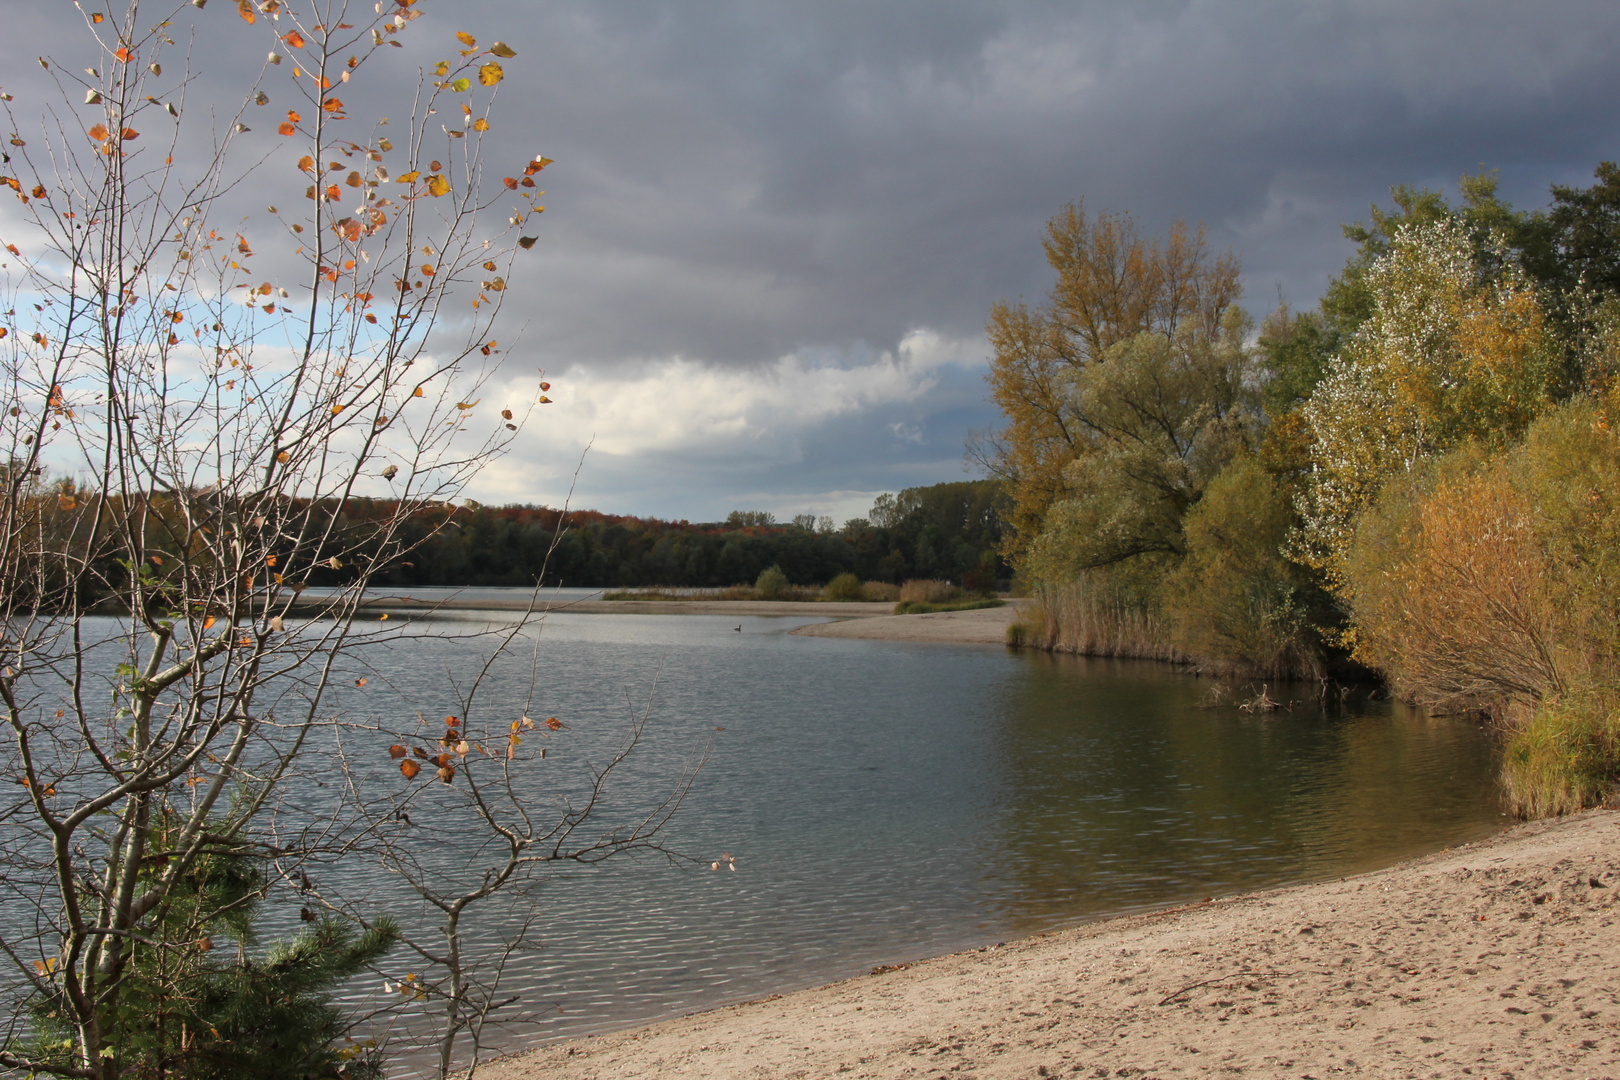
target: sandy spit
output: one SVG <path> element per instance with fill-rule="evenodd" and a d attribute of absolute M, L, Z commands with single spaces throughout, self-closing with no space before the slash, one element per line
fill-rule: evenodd
<path fill-rule="evenodd" d="M 1020 602 L 1014 601 L 1001 607 L 925 614 L 897 615 L 806 625 L 790 632 L 797 635 L 921 642 L 976 644 L 1005 644 L 1007 627 L 1017 615 Z"/>
<path fill-rule="evenodd" d="M 490 1066 L 488 1080 L 603 1080 L 622 1077 L 814 1078 L 1236 1077 L 1613 1077 L 1620 1073 L 1620 931 L 1615 927 L 1620 879 L 1620 814 L 1602 809 L 1559 821 L 1526 825 L 1489 839 L 1362 876 L 1242 896 L 1084 926 L 628 1031 L 546 1047 Z"/>
<path fill-rule="evenodd" d="M 550 600 L 542 594 L 536 602 L 526 598 L 507 600 L 477 599 L 448 599 L 418 600 L 410 597 L 380 596 L 366 599 L 361 606 L 401 611 L 465 610 L 524 611 L 587 614 L 704 614 L 738 616 L 821 616 L 842 619 L 869 618 L 892 615 L 893 602 L 797 602 L 692 600 L 688 601 L 649 601 L 583 600 L 560 602 Z"/>

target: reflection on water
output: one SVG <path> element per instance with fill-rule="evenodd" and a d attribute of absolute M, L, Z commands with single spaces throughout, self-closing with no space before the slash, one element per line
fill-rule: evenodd
<path fill-rule="evenodd" d="M 620 807 L 660 796 L 689 754 L 712 737 L 712 755 L 667 840 L 706 861 L 727 850 L 737 856 L 737 873 L 647 858 L 559 870 L 540 889 L 537 945 L 511 958 L 506 987 L 523 998 L 494 1042 L 504 1050 L 829 981 L 885 963 L 931 955 L 1110 913 L 1350 872 L 1478 837 L 1500 827 L 1489 733 L 1465 722 L 1425 719 L 1393 708 L 1325 716 L 1310 707 L 1263 717 L 1197 706 L 1207 684 L 1157 666 L 1016 653 L 993 647 L 930 646 L 787 636 L 808 619 L 564 614 L 549 618 L 540 637 L 539 715 L 557 714 L 568 723 L 526 795 L 538 808 L 570 769 L 609 746 L 658 676 L 648 744 L 617 790 Z M 364 692 L 344 682 L 338 706 L 358 714 L 392 707 L 429 716 L 456 711 L 455 688 L 490 641 L 404 637 L 373 656 Z M 408 922 L 419 911 L 392 880 L 365 865 L 331 870 Z M 519 711 L 529 689 L 527 652 L 495 667 L 485 703 Z M 432 622 L 392 620 L 386 633 L 410 635 L 425 625 L 480 627 L 472 614 Z M 431 833 L 436 857 L 453 860 L 463 848 Z M 486 922 L 486 944 L 502 929 Z"/>
<path fill-rule="evenodd" d="M 993 848 L 986 852 L 985 895 L 1015 928 L 1028 930 L 1086 916 L 1351 873 L 1396 861 L 1418 850 L 1477 837 L 1499 824 L 1489 781 L 1494 765 L 1490 741 L 1478 727 L 1449 718 L 1428 718 L 1396 705 L 1371 712 L 1325 714 L 1310 706 L 1268 715 L 1199 707 L 1209 685 L 1149 664 L 1030 656 L 998 705 L 994 759 L 999 782 Z"/>

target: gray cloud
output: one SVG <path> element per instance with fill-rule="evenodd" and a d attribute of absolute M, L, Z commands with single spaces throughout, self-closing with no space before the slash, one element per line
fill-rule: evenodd
<path fill-rule="evenodd" d="M 519 161 L 539 150 L 554 158 L 539 243 L 508 296 L 507 323 L 523 333 L 513 366 L 590 377 L 598 393 L 673 360 L 767 378 L 784 357 L 836 367 L 871 363 L 920 328 L 978 349 L 985 313 L 996 298 L 1041 298 L 1049 284 L 1038 241 L 1043 224 L 1067 200 L 1132 214 L 1152 233 L 1179 217 L 1208 222 L 1211 240 L 1243 257 L 1251 309 L 1268 309 L 1280 289 L 1294 304 L 1311 304 L 1349 250 L 1338 229 L 1402 182 L 1442 187 L 1480 166 L 1500 168 L 1503 194 L 1520 205 L 1542 205 L 1550 182 L 1584 183 L 1598 160 L 1620 156 L 1620 10 L 1611 3 L 948 3 L 605 3 L 489 0 L 456 8 L 429 1 L 384 75 L 352 88 L 356 100 L 385 111 L 408 91 L 418 65 L 448 54 L 455 29 L 516 46 L 495 114 L 496 155 Z M 606 508 L 699 517 L 778 493 L 783 501 L 959 477 L 961 429 L 993 422 L 978 373 L 953 365 L 928 390 L 824 414 L 762 457 L 747 439 L 592 458 L 584 477 L 591 501 Z M 228 63 L 198 87 L 210 93 L 263 54 L 222 2 L 196 17 L 202 58 Z M 26 83 L 33 55 L 70 25 L 71 13 L 13 1 L 6 10 L 25 31 L 0 44 L 8 72 Z M 554 498 L 550 482 L 530 496 Z"/>

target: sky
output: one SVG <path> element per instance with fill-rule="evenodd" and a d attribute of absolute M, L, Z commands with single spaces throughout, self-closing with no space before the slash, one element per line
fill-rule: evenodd
<path fill-rule="evenodd" d="M 513 277 L 499 331 L 513 384 L 542 367 L 555 398 L 465 493 L 484 502 L 562 503 L 610 512 L 703 521 L 740 509 L 853 518 L 885 490 L 969 478 L 963 438 L 999 420 L 987 394 L 986 314 L 998 299 L 1042 301 L 1052 281 L 1039 244 L 1044 223 L 1068 202 L 1132 215 L 1147 235 L 1161 234 L 1178 218 L 1206 224 L 1211 245 L 1240 257 L 1249 311 L 1312 305 L 1352 249 L 1340 230 L 1402 183 L 1454 191 L 1458 176 L 1492 167 L 1515 206 L 1545 206 L 1551 183 L 1586 185 L 1598 161 L 1620 158 L 1620 6 L 1613 3 L 1397 2 L 960 3 L 952 0 L 603 2 L 599 0 L 421 0 L 419 17 L 362 91 L 377 101 L 408 100 L 420 66 L 441 58 L 455 30 L 514 47 L 491 121 L 520 161 L 537 152 L 553 158 L 537 242 Z M 68 0 L 0 0 L 9 30 L 0 46 L 6 91 L 40 89 L 35 55 L 82 52 L 83 19 Z M 243 71 L 257 72 L 263 42 L 245 42 L 233 3 L 217 0 L 202 10 L 180 8 L 202 90 L 227 98 Z"/>

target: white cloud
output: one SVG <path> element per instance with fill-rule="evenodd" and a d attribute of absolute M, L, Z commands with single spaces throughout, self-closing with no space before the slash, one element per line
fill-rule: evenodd
<path fill-rule="evenodd" d="M 863 363 L 849 353 L 795 352 L 753 369 L 720 368 L 683 357 L 644 362 L 628 370 L 571 369 L 551 378 L 553 404 L 539 408 L 507 457 L 483 470 L 470 493 L 483 501 L 559 501 L 576 464 L 589 445 L 584 474 L 588 482 L 593 460 L 614 459 L 616 471 L 641 461 L 648 470 L 685 466 L 743 471 L 804 460 L 804 439 L 832 422 L 917 403 L 936 389 L 946 369 L 977 367 L 987 353 L 984 339 L 955 339 L 925 328 L 909 332 L 897 346 Z M 764 508 L 797 507 L 791 512 L 844 513 L 859 503 L 863 512 L 873 492 L 858 491 L 802 495 L 758 493 Z M 890 422 L 885 415 L 871 429 L 905 442 L 921 442 L 921 431 L 914 422 Z M 514 402 L 533 396 L 533 386 L 514 379 L 493 396 Z"/>

